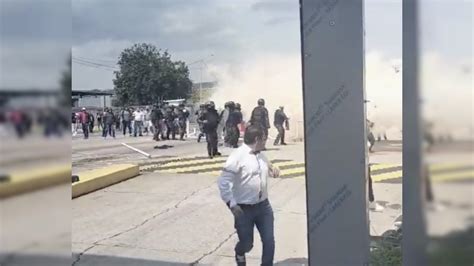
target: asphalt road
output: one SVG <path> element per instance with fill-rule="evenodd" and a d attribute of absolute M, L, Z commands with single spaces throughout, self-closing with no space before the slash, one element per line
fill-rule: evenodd
<path fill-rule="evenodd" d="M 233 249 L 237 239 L 233 226 L 233 217 L 220 199 L 216 183 L 219 168 L 232 149 L 221 148 L 224 158 L 206 159 L 206 145 L 195 140 L 155 142 L 148 137 L 139 138 L 118 136 L 114 139 L 103 139 L 97 136 L 87 140 L 73 139 L 73 171 L 77 172 L 111 163 L 130 162 L 142 164 L 142 175 L 73 200 L 73 248 L 75 265 L 188 265 L 192 264 L 213 265 L 234 265 Z M 307 258 L 306 221 L 306 203 L 304 171 L 304 143 L 291 143 L 287 146 L 268 146 L 267 156 L 282 166 L 284 178 L 270 180 L 270 199 L 275 213 L 276 265 L 303 265 Z M 370 214 L 371 221 L 370 226 L 372 235 L 379 235 L 393 227 L 393 222 L 401 213 L 401 183 L 381 183 L 374 183 L 377 201 L 386 207 L 384 211 Z M 384 142 L 377 146 L 371 162 L 401 164 L 401 146 L 396 142 Z M 258 265 L 261 252 L 259 237 L 255 232 L 254 250 L 247 256 L 249 265 Z M 152 160 L 122 146 L 122 141 L 151 154 Z"/>

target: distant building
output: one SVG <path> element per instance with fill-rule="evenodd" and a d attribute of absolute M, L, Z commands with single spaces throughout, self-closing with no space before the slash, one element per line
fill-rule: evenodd
<path fill-rule="evenodd" d="M 112 107 L 112 101 L 114 94 L 114 90 L 105 90 L 95 89 L 93 90 L 72 90 L 71 94 L 72 100 L 72 107 L 100 108 Z"/>
<path fill-rule="evenodd" d="M 202 88 L 203 90 L 207 90 L 212 89 L 218 85 L 217 81 L 213 81 L 211 82 L 193 83 L 193 90 L 198 90 Z"/>
<path fill-rule="evenodd" d="M 29 89 L 25 88 L 26 89 L 0 89 L 0 107 L 9 108 L 34 109 L 48 107 L 53 107 L 58 106 L 61 91 L 57 89 L 37 89 L 33 88 Z"/>

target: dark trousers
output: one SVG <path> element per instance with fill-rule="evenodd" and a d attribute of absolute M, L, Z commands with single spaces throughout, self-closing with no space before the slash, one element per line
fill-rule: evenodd
<path fill-rule="evenodd" d="M 424 185 L 425 190 L 425 194 L 427 202 L 432 202 L 434 201 L 434 197 L 432 187 L 430 175 L 429 170 L 428 164 L 423 167 L 423 180 L 425 184 Z"/>
<path fill-rule="evenodd" d="M 275 140 L 274 144 L 276 145 L 280 143 L 280 144 L 284 144 L 285 142 L 285 130 L 283 126 L 284 125 L 280 125 L 276 124 L 275 127 L 277 128 L 278 132 L 278 134 Z"/>
<path fill-rule="evenodd" d="M 94 129 L 94 122 L 90 122 L 89 127 L 90 134 L 91 133 L 93 133 Z"/>
<path fill-rule="evenodd" d="M 89 135 L 89 124 L 87 123 L 82 123 L 82 129 L 84 136 L 85 139 L 88 139 Z"/>
<path fill-rule="evenodd" d="M 103 137 L 107 137 L 107 133 L 110 137 L 111 136 L 115 138 L 115 131 L 114 124 L 104 124 L 103 133 Z"/>
<path fill-rule="evenodd" d="M 206 137 L 207 145 L 208 155 L 212 157 L 218 153 L 218 139 L 217 132 L 218 131 L 214 130 L 206 133 Z"/>
<path fill-rule="evenodd" d="M 141 121 L 135 121 L 134 124 L 134 137 L 137 137 L 137 132 L 139 136 L 143 136 L 142 135 L 143 122 Z"/>
<path fill-rule="evenodd" d="M 166 139 L 170 140 L 170 134 L 172 138 L 174 141 L 176 138 L 176 124 L 175 126 L 174 121 L 169 121 L 166 123 L 167 127 Z"/>
<path fill-rule="evenodd" d="M 163 134 L 162 131 L 161 124 L 159 122 L 155 122 L 153 126 L 154 130 L 154 133 L 153 140 L 159 141 L 160 139 L 160 133 L 161 135 Z"/>
<path fill-rule="evenodd" d="M 371 174 L 370 165 L 369 163 L 368 171 L 369 179 L 368 190 L 369 202 L 374 202 L 375 199 L 373 191 L 373 188 Z"/>
<path fill-rule="evenodd" d="M 261 265 L 265 266 L 269 265 L 273 265 L 274 254 L 275 250 L 274 229 L 274 216 L 270 201 L 266 200 L 254 205 L 240 205 L 243 211 L 243 214 L 235 218 L 235 228 L 238 235 L 239 241 L 235 247 L 235 253 L 238 255 L 244 255 L 253 248 L 254 232 L 254 227 L 256 226 L 261 238 L 263 248 Z"/>
<path fill-rule="evenodd" d="M 205 135 L 202 123 L 200 123 L 199 126 L 200 131 L 198 136 L 198 140 L 196 141 L 200 142 L 202 137 L 205 136 Z"/>
<path fill-rule="evenodd" d="M 369 151 L 372 151 L 372 149 L 375 143 L 375 138 L 372 132 L 369 132 L 368 135 L 368 140 L 370 144 Z"/>
<path fill-rule="evenodd" d="M 187 128 L 186 127 L 186 121 L 179 121 L 179 128 L 180 140 L 184 140 L 184 136 L 186 133 Z"/>
<path fill-rule="evenodd" d="M 123 135 L 127 135 L 126 134 L 128 128 L 129 134 L 130 136 L 132 133 L 131 121 L 122 121 L 122 127 Z"/>
<path fill-rule="evenodd" d="M 237 125 L 228 125 L 230 126 L 226 126 L 226 130 L 227 142 L 231 147 L 237 148 L 238 146 L 238 141 L 240 136 L 240 132 Z"/>

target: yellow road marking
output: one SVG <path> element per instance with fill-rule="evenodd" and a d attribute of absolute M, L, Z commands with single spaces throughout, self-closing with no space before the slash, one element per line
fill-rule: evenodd
<path fill-rule="evenodd" d="M 384 173 L 382 174 L 372 175 L 372 181 L 375 182 L 379 182 L 384 180 L 391 179 L 401 178 L 402 176 L 402 171 L 396 171 L 392 172 Z"/>
<path fill-rule="evenodd" d="M 391 168 L 395 167 L 399 167 L 402 165 L 398 164 L 374 164 L 373 166 L 372 164 L 370 168 L 371 170 L 372 171 L 378 170 Z"/>
<path fill-rule="evenodd" d="M 474 170 L 468 170 L 464 171 L 450 173 L 447 173 L 439 174 L 431 176 L 431 179 L 435 182 L 451 180 L 463 179 L 466 178 L 470 179 L 474 179 Z"/>
<path fill-rule="evenodd" d="M 430 172 L 436 171 L 449 170 L 454 170 L 460 168 L 470 167 L 474 167 L 474 165 L 461 164 L 451 163 L 441 163 L 439 164 L 429 165 L 429 168 Z"/>

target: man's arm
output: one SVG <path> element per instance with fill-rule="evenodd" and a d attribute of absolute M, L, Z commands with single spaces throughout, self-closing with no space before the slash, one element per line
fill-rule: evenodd
<path fill-rule="evenodd" d="M 229 208 L 234 208 L 237 204 L 234 197 L 232 189 L 234 184 L 235 179 L 239 172 L 239 166 L 238 161 L 235 157 L 231 155 L 228 159 L 226 163 L 218 180 L 218 185 L 221 197 L 223 201 L 227 204 Z"/>
<path fill-rule="evenodd" d="M 276 166 L 272 164 L 272 162 L 264 155 L 266 154 L 261 153 L 261 155 L 263 159 L 266 163 L 268 167 L 270 176 L 274 178 L 278 178 L 280 175 L 280 171 L 279 167 Z"/>

